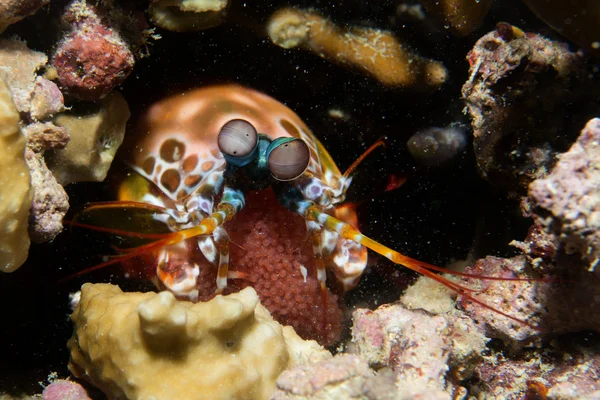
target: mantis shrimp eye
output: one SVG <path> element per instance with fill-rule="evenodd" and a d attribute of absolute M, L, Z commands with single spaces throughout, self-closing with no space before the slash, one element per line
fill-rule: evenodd
<path fill-rule="evenodd" d="M 309 163 L 310 157 L 310 153 L 307 145 L 302 139 L 291 139 L 280 144 L 271 150 L 268 157 L 268 166 L 270 171 L 274 178 L 280 181 L 287 181 L 295 179 L 304 173 Z"/>
<path fill-rule="evenodd" d="M 218 136 L 218 146 L 220 151 L 225 155 L 233 157 L 243 157 L 249 155 L 256 148 L 258 140 L 258 135 L 254 126 L 246 120 L 238 119 L 234 119 L 227 122 L 221 129 Z"/>

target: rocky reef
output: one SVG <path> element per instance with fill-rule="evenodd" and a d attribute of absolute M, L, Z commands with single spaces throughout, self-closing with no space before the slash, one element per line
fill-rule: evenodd
<path fill-rule="evenodd" d="M 564 45 L 534 34 L 526 34 L 519 29 L 505 24 L 499 24 L 496 30 L 482 37 L 468 55 L 470 67 L 470 78 L 463 87 L 463 92 L 473 124 L 474 149 L 478 164 L 484 177 L 498 185 L 505 185 L 523 193 L 531 181 L 544 175 L 554 164 L 557 153 L 565 150 L 570 140 L 562 132 L 571 132 L 582 126 L 594 111 L 594 101 L 588 102 L 583 88 L 595 85 L 593 79 L 589 81 L 581 55 L 572 52 Z M 552 80 L 554 84 L 546 85 L 546 80 Z"/>
<path fill-rule="evenodd" d="M 4 304 L 0 372 L 0 399 L 292 399 L 597 399 L 600 368 L 600 126 L 598 2 L 541 0 L 401 0 L 389 2 L 272 2 L 260 5 L 236 0 L 29 1 L 9 0 L 0 3 L 0 285 Z M 301 195 L 325 202 L 339 168 L 348 188 L 342 203 L 326 211 L 382 244 L 418 260 L 428 276 L 418 276 L 393 263 L 390 251 L 369 252 L 368 262 L 356 268 L 362 253 L 325 229 L 315 236 L 315 223 L 284 209 L 272 192 L 246 191 L 246 207 L 219 232 L 162 245 L 185 269 L 155 256 L 154 239 L 197 225 L 223 197 L 221 180 L 210 181 L 216 197 L 185 191 L 206 177 L 222 173 L 223 155 L 185 135 L 218 131 L 231 97 L 244 102 L 233 89 L 207 105 L 194 99 L 194 88 L 253 88 L 282 102 L 272 109 L 245 102 L 249 118 L 276 122 L 257 127 L 260 134 L 315 135 L 332 158 L 315 146 L 307 151 L 330 187 L 305 186 Z M 194 299 L 174 288 L 194 273 Z M 151 136 L 157 133 L 171 136 L 149 157 Z M 321 272 L 322 262 L 348 265 Z M 210 267 L 196 270 L 194 255 Z M 213 111 L 197 117 L 201 106 Z M 319 255 L 314 244 L 326 243 Z"/>

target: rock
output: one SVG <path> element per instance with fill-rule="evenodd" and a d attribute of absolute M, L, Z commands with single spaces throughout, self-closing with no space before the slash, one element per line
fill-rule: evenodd
<path fill-rule="evenodd" d="M 31 182 L 33 189 L 33 201 L 30 212 L 29 221 L 29 235 L 32 241 L 40 243 L 52 240 L 62 231 L 63 227 L 62 221 L 69 208 L 68 196 L 63 187 L 57 182 L 55 178 L 47 167 L 42 156 L 30 150 L 26 150 L 26 160 L 30 170 L 31 178 Z"/>
<path fill-rule="evenodd" d="M 39 76 L 36 79 L 31 101 L 31 105 L 30 114 L 33 120 L 42 120 L 55 115 L 64 110 L 64 99 L 61 91 L 55 83 L 43 77 Z"/>
<path fill-rule="evenodd" d="M 600 119 L 596 118 L 588 122 L 577 140 L 568 152 L 561 155 L 556 166 L 546 178 L 537 180 L 530 185 L 529 194 L 533 216 L 538 225 L 545 228 L 546 232 L 556 235 L 561 245 L 565 246 L 568 253 L 577 253 L 588 262 L 588 267 L 592 272 L 600 262 Z"/>
<path fill-rule="evenodd" d="M 0 33 L 4 31 L 8 26 L 19 21 L 24 18 L 35 13 L 39 9 L 50 2 L 50 0 L 4 0 L 0 2 Z"/>
<path fill-rule="evenodd" d="M 472 120 L 474 150 L 478 166 L 483 177 L 498 187 L 504 187 L 519 195 L 525 195 L 529 183 L 545 175 L 554 165 L 556 155 L 566 150 L 575 138 L 580 125 L 589 118 L 589 113 L 597 113 L 597 100 L 589 93 L 595 93 L 594 81 L 589 79 L 594 74 L 585 70 L 581 55 L 571 52 L 565 44 L 552 41 L 533 33 L 526 33 L 506 23 L 500 23 L 495 30 L 481 37 L 467 56 L 470 67 L 470 77 L 461 90 Z"/>
<path fill-rule="evenodd" d="M 36 51 L 30 50 L 24 42 L 17 40 L 12 40 L 0 39 L 0 77 L 4 79 L 9 88 L 18 111 L 20 112 L 29 113 L 31 108 L 31 100 L 36 87 L 37 71 L 45 66 L 48 58 L 45 54 Z"/>
<path fill-rule="evenodd" d="M 362 358 L 354 355 L 343 354 L 330 359 L 308 366 L 301 366 L 283 372 L 277 381 L 277 389 L 271 397 L 271 400 L 296 400 L 319 399 L 344 399 L 365 398 L 365 391 L 367 383 L 375 377 L 375 373 Z"/>
<path fill-rule="evenodd" d="M 111 25 L 110 19 L 104 18 L 97 8 L 84 1 L 75 0 L 66 9 L 62 19 L 71 24 L 71 30 L 58 44 L 52 59 L 52 63 L 56 70 L 61 87 L 70 95 L 82 100 L 95 101 L 103 98 L 116 86 L 122 83 L 131 72 L 135 61 L 133 53 L 122 37 L 116 26 Z"/>

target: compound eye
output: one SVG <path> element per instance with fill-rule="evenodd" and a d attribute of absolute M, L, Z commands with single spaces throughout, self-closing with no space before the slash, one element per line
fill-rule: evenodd
<path fill-rule="evenodd" d="M 223 154 L 234 157 L 243 157 L 248 155 L 257 147 L 258 137 L 257 131 L 253 125 L 246 120 L 238 119 L 234 119 L 227 122 L 221 129 L 218 136 L 218 145 L 219 149 Z"/>
<path fill-rule="evenodd" d="M 302 139 L 295 139 L 282 143 L 273 149 L 268 156 L 268 166 L 270 171 L 274 178 L 280 181 L 287 181 L 295 179 L 302 175 L 308 166 L 310 158 L 310 153 L 307 145 Z"/>

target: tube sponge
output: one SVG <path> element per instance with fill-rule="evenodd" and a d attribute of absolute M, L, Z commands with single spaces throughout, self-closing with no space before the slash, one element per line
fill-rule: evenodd
<path fill-rule="evenodd" d="M 221 24 L 225 17 L 228 4 L 228 0 L 154 0 L 150 2 L 148 12 L 153 23 L 158 26 L 164 29 L 179 32 L 196 31 L 210 28 Z"/>
<path fill-rule="evenodd" d="M 442 63 L 420 57 L 411 53 L 388 31 L 370 28 L 343 29 L 315 12 L 290 8 L 284 8 L 273 14 L 267 24 L 267 31 L 272 42 L 283 48 L 302 47 L 332 62 L 353 67 L 373 77 L 386 86 L 422 88 L 423 87 L 438 87 L 444 83 L 447 77 L 447 71 Z"/>

